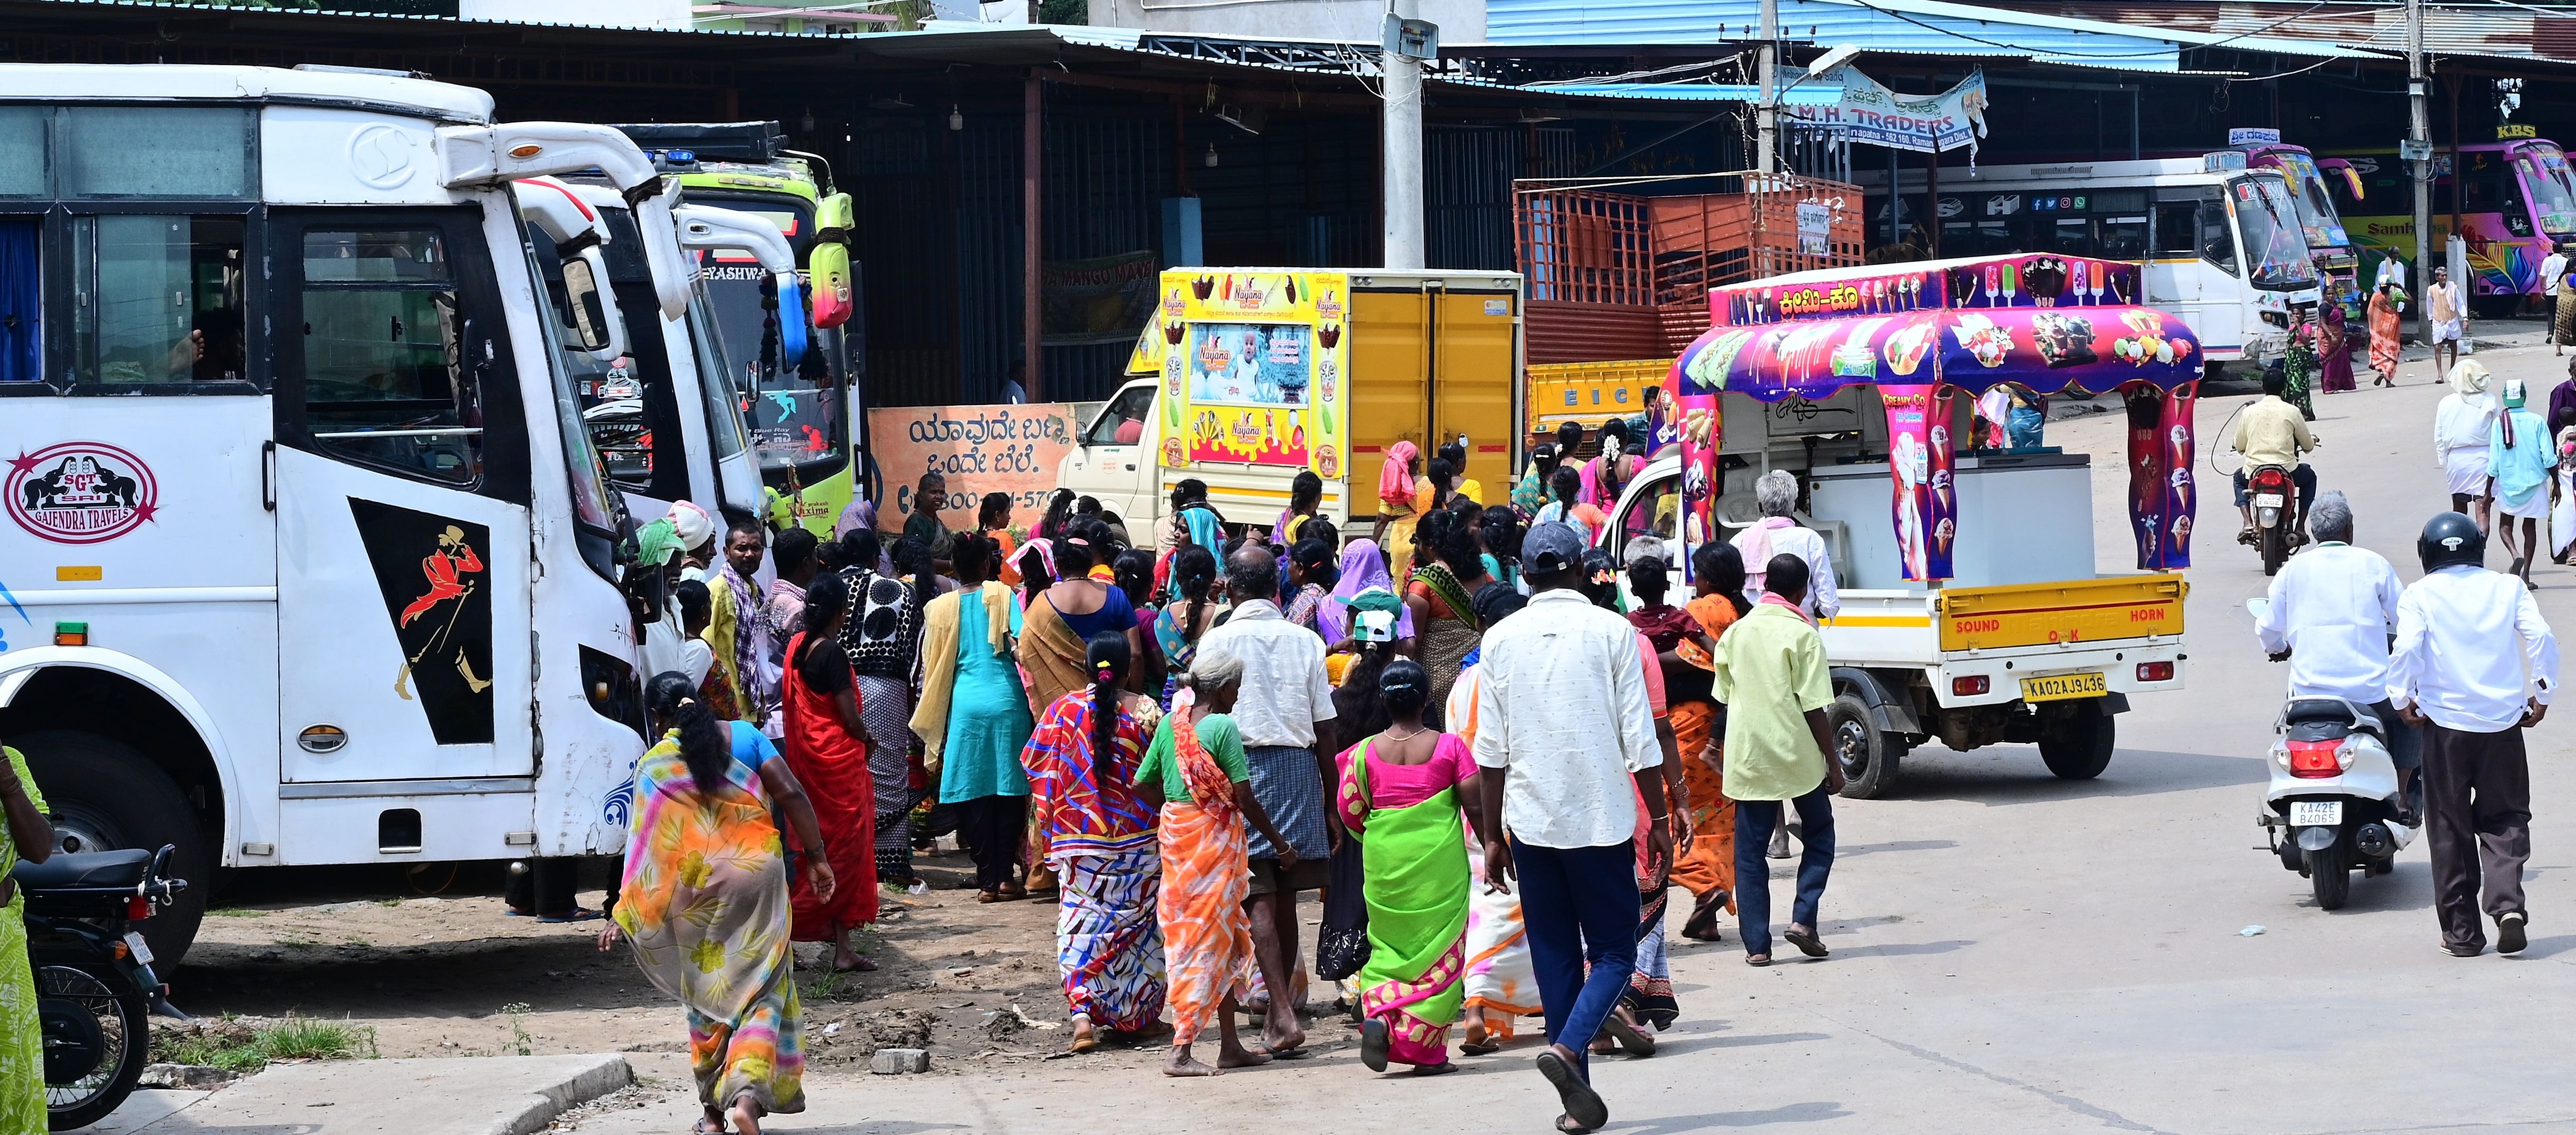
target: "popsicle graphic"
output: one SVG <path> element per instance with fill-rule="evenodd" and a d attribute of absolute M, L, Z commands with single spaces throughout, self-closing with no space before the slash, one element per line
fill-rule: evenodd
<path fill-rule="evenodd" d="M 1986 305 L 1992 306 L 1996 296 L 2000 294 L 2001 288 L 1999 267 L 1991 264 L 1985 267 L 1983 286 Z"/>

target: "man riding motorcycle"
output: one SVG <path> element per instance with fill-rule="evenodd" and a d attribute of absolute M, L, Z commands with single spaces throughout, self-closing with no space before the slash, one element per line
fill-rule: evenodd
<path fill-rule="evenodd" d="M 2400 821 L 2412 827 L 2420 793 L 2416 775 L 2421 766 L 2420 731 L 2402 720 L 2388 695 L 2390 637 L 2396 626 L 2402 587 L 2390 562 L 2378 554 L 2352 545 L 2354 517 L 2342 492 L 2328 492 L 2316 501 L 2309 521 L 2318 546 L 2290 560 L 2271 581 L 2268 604 L 2257 619 L 2257 638 L 2272 660 L 2290 662 L 2288 697 L 2331 696 L 2369 708 L 2377 718 L 2398 780 Z"/>
<path fill-rule="evenodd" d="M 2243 525 L 2238 542 L 2253 545 L 2259 540 L 2250 504 L 2249 473 L 2268 464 L 2286 469 L 2297 489 L 2298 511 L 2288 531 L 2290 544 L 2304 543 L 2308 514 L 2317 491 L 2317 479 L 2313 469 L 2299 458 L 2319 446 L 2298 409 L 2286 400 L 2287 380 L 2279 371 L 2267 371 L 2262 381 L 2264 396 L 2242 409 L 2230 448 L 2243 456 L 2243 463 L 2233 477 L 2236 505 L 2240 510 Z"/>

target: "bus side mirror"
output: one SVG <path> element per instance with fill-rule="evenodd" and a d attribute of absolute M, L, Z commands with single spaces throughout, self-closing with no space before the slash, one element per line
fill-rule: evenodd
<path fill-rule="evenodd" d="M 623 336 L 600 285 L 605 275 L 598 250 L 593 247 L 565 260 L 562 265 L 574 344 L 583 350 L 605 358 L 613 358 L 625 353 Z"/>

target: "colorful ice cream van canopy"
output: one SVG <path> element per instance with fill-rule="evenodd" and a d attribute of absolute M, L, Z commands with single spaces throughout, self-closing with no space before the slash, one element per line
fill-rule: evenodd
<path fill-rule="evenodd" d="M 2127 302 L 2136 296 L 2137 265 L 2052 255 L 2018 255 L 1803 273 L 1712 291 L 1715 325 L 1681 352 L 1666 381 L 1680 414 L 1685 498 L 1705 531 L 1718 473 L 1722 394 L 1740 394 L 1765 403 L 1824 399 L 1851 386 L 1876 386 L 1886 413 L 1896 523 L 1906 551 L 1906 578 L 1929 581 L 1951 577 L 1947 532 L 1955 531 L 1956 496 L 1949 490 L 1960 390 L 1972 399 L 2008 382 L 2040 395 L 2124 393 L 2131 425 L 2132 522 L 2142 570 L 2186 568 L 2194 504 L 2192 404 L 2203 366 L 2198 340 L 2177 316 Z"/>

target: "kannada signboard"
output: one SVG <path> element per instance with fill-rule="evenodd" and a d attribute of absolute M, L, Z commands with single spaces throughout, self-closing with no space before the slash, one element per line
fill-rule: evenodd
<path fill-rule="evenodd" d="M 1046 496 L 1056 487 L 1058 463 L 1072 448 L 1073 410 L 1062 403 L 870 409 L 868 441 L 889 489 L 888 511 L 879 523 L 896 532 L 916 508 L 915 493 L 924 473 L 939 472 L 946 482 L 947 497 L 937 505 L 942 519 L 951 530 L 970 530 L 976 525 L 978 501 L 989 492 L 1006 492 L 1013 497 L 1013 526 L 1034 527 L 1043 514 Z"/>
<path fill-rule="evenodd" d="M 1343 476 L 1348 462 L 1347 275 L 1334 272 L 1225 272 L 1206 269 L 1178 269 L 1163 273 L 1159 316 L 1140 338 L 1129 371 L 1159 374 L 1163 387 L 1164 441 L 1159 463 L 1176 468 L 1202 462 L 1308 467 L 1328 480 Z"/>

